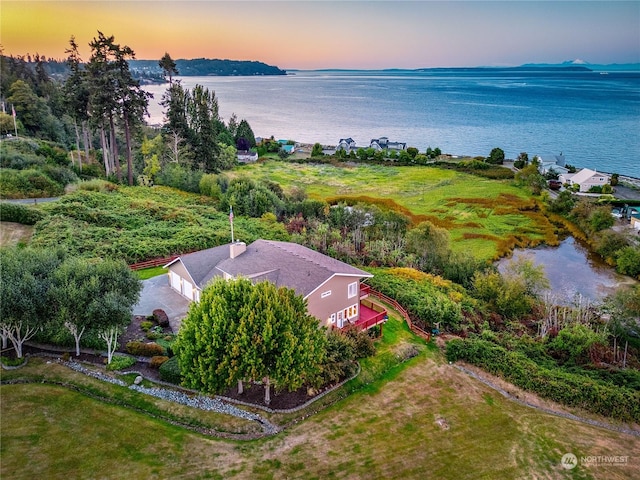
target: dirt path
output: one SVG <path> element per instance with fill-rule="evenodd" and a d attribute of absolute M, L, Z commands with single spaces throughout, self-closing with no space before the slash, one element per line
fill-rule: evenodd
<path fill-rule="evenodd" d="M 463 366 L 456 364 L 453 367 L 478 380 L 484 384 L 495 390 L 505 397 L 517 403 L 552 415 L 557 416 L 613 431 L 640 437 L 640 432 L 639 430 L 617 425 L 610 423 L 583 417 L 570 413 L 560 406 L 548 401 L 542 400 L 537 396 L 523 391 L 512 385 L 477 368 L 470 365 Z M 509 392 L 504 388 L 509 388 L 513 393 Z"/>
<path fill-rule="evenodd" d="M 34 228 L 34 227 L 11 222 L 0 222 L 0 247 L 16 246 L 20 242 L 28 243 L 30 241 Z"/>

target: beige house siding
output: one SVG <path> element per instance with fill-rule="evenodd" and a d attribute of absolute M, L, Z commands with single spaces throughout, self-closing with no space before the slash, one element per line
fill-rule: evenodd
<path fill-rule="evenodd" d="M 605 185 L 609 183 L 608 177 L 604 176 L 595 176 L 590 178 L 586 181 L 580 184 L 580 192 L 588 192 L 592 186 L 601 186 Z"/>
<path fill-rule="evenodd" d="M 179 293 L 190 300 L 199 299 L 199 294 L 195 292 L 198 288 L 181 261 L 178 261 L 169 266 L 168 281 L 170 286 Z M 171 274 L 177 275 L 180 279 L 180 286 L 174 285 L 171 280 Z"/>
<path fill-rule="evenodd" d="M 319 319 L 323 325 L 334 325 L 341 327 L 342 325 L 338 324 L 339 318 L 345 321 L 345 313 L 348 315 L 354 313 L 353 305 L 355 308 L 355 316 L 350 319 L 354 322 L 359 318 L 360 279 L 357 277 L 335 275 L 330 279 L 319 287 L 307 297 L 308 307 L 308 312 Z M 352 283 L 356 283 L 355 296 L 348 298 L 348 286 Z"/>

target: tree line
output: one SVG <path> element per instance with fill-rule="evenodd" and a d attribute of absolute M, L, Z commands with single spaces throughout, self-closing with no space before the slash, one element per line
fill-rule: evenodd
<path fill-rule="evenodd" d="M 184 89 L 173 77 L 179 73 L 176 64 L 167 52 L 156 64 L 171 85 L 161 100 L 166 109 L 167 123 L 160 129 L 149 128 L 144 123 L 151 94 L 144 91 L 130 66 L 136 54 L 131 47 L 117 43 L 114 36 L 99 32 L 89 43 L 90 57 L 86 62 L 80 57 L 78 43 L 72 35 L 66 52 L 67 74 L 53 78 L 47 72 L 45 58 L 36 55 L 34 63 L 24 57 L 0 56 L 1 94 L 5 111 L 0 114 L 0 134 L 9 135 L 13 133 L 15 119 L 19 135 L 57 142 L 72 151 L 74 164 L 80 175 L 89 166 L 88 173 L 104 175 L 119 183 L 125 181 L 130 185 L 149 181 L 166 167 L 169 177 L 189 176 L 192 171 L 216 172 L 230 168 L 235 163 L 235 149 L 247 150 L 255 146 L 255 137 L 247 121 L 232 115 L 227 124 L 220 118 L 216 93 L 198 85 L 192 90 Z"/>
<path fill-rule="evenodd" d="M 107 346 L 108 363 L 117 347 L 117 339 L 122 329 L 131 322 L 131 309 L 137 301 L 141 287 L 140 282 L 123 261 L 87 259 L 69 256 L 61 249 L 28 249 L 3 248 L 0 255 L 0 268 L 2 275 L 0 286 L 0 335 L 3 349 L 7 348 L 10 340 L 18 358 L 23 358 L 23 344 L 36 337 L 48 343 L 60 343 L 67 336 L 72 335 L 75 345 L 76 355 L 80 355 L 80 346 L 83 338 L 92 337 L 94 345 Z"/>

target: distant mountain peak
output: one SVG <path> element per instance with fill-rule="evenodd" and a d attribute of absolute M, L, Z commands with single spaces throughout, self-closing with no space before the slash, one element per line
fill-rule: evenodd
<path fill-rule="evenodd" d="M 588 65 L 589 63 L 584 60 L 577 58 L 578 59 L 563 62 L 563 64 L 578 65 Z"/>

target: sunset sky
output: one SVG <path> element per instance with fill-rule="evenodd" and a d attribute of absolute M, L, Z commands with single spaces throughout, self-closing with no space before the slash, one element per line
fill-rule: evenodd
<path fill-rule="evenodd" d="M 528 63 L 555 63 L 577 59 L 599 64 L 640 62 L 640 1 L 495 1 L 420 1 L 398 2 L 374 1 L 187 1 L 54 1 L 42 2 L 1 0 L 0 5 L 0 43 L 5 54 L 42 54 L 48 57 L 64 58 L 70 36 L 75 35 L 85 61 L 89 56 L 88 43 L 99 30 L 133 49 L 138 59 L 158 59 L 167 51 L 174 58 L 222 58 L 260 61 L 286 69 L 355 68 L 363 69 L 462 66 L 504 66 Z"/>

